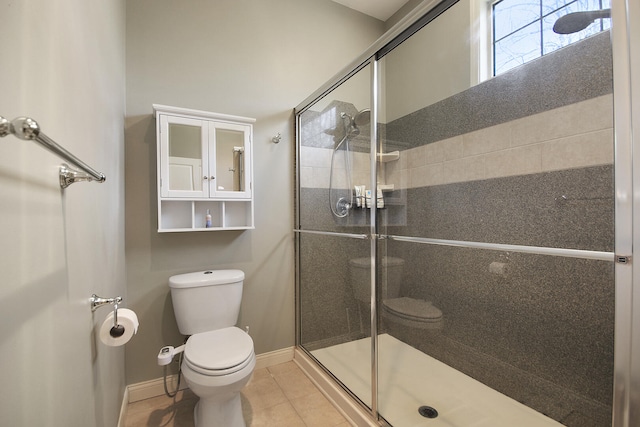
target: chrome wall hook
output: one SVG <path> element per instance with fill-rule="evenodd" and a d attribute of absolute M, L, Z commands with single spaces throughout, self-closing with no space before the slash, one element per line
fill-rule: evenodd
<path fill-rule="evenodd" d="M 278 144 L 281 140 L 282 137 L 280 132 L 279 132 L 273 137 L 272 138 L 272 142 Z"/>

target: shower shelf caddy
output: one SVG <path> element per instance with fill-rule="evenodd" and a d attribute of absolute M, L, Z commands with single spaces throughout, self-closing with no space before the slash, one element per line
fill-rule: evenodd
<path fill-rule="evenodd" d="M 252 124 L 256 119 L 154 104 L 157 136 L 158 233 L 173 232 L 238 230 L 254 229 L 254 222 L 252 179 Z"/>

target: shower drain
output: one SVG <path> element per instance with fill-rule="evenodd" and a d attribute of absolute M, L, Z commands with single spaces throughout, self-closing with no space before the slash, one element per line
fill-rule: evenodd
<path fill-rule="evenodd" d="M 421 416 L 428 418 L 435 418 L 439 415 L 436 409 L 432 407 L 426 405 L 424 406 L 419 407 L 418 411 Z"/>

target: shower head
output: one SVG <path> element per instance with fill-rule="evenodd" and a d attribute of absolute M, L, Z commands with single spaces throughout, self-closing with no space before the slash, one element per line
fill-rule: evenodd
<path fill-rule="evenodd" d="M 560 34 L 570 34 L 578 32 L 586 28 L 597 19 L 610 18 L 611 14 L 609 9 L 601 9 L 603 10 L 586 11 L 570 13 L 559 18 L 555 23 L 553 27 L 553 32 Z"/>
<path fill-rule="evenodd" d="M 345 112 L 341 112 L 340 117 L 347 120 L 344 122 L 345 132 L 345 138 L 354 137 L 359 135 L 360 131 L 356 124 L 354 117 Z"/>
<path fill-rule="evenodd" d="M 347 119 L 348 122 L 345 126 L 345 132 L 348 137 L 354 137 L 360 134 L 359 126 L 367 125 L 370 121 L 370 109 L 364 109 L 352 116 L 345 112 L 340 113 L 340 117 L 343 119 Z"/>
<path fill-rule="evenodd" d="M 371 112 L 369 108 L 359 111 L 353 119 L 354 124 L 357 126 L 361 126 L 366 125 L 370 123 L 370 116 Z"/>

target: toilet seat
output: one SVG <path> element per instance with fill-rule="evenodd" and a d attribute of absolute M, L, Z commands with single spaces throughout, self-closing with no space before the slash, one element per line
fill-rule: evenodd
<path fill-rule="evenodd" d="M 383 306 L 385 310 L 394 315 L 401 318 L 421 322 L 436 322 L 442 320 L 442 311 L 433 305 L 428 301 L 406 297 L 402 297 L 398 298 L 388 299 L 383 301 Z"/>
<path fill-rule="evenodd" d="M 251 363 L 254 351 L 252 338 L 247 333 L 236 327 L 230 327 L 192 335 L 187 341 L 184 353 L 184 361 L 189 368 L 201 374 L 211 376 L 218 376 L 227 375 L 239 371 Z"/>

